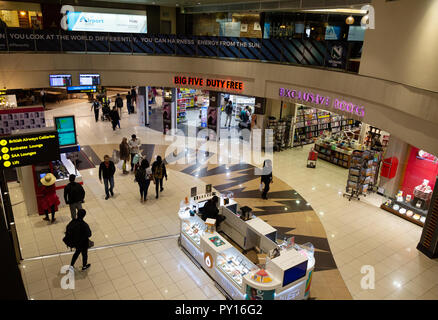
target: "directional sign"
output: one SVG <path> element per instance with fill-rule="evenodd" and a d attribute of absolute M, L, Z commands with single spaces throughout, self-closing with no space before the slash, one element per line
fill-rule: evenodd
<path fill-rule="evenodd" d="M 18 134 L 0 138 L 0 169 L 30 165 L 52 161 L 60 159 L 60 155 L 58 135 L 57 131 L 44 131 L 42 132 L 34 133 Z"/>

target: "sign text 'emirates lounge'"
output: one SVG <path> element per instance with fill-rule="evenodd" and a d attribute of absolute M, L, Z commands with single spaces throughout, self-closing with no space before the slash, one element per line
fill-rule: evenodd
<path fill-rule="evenodd" d="M 173 81 L 175 85 L 186 85 L 203 87 L 221 89 L 239 91 L 243 91 L 243 82 L 239 81 L 231 80 L 207 79 L 195 77 L 175 76 Z"/>
<path fill-rule="evenodd" d="M 291 89 L 281 88 L 279 90 L 279 96 L 281 97 L 290 98 L 302 103 L 307 102 L 322 106 L 331 107 L 335 109 L 353 114 L 364 118 L 365 113 L 364 110 L 365 110 L 364 106 L 357 105 L 348 101 L 343 100 L 310 92 Z"/>

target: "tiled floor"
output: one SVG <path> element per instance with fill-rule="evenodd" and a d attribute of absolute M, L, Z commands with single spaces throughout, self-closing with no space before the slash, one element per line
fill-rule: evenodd
<path fill-rule="evenodd" d="M 313 233 L 327 238 L 338 269 L 315 272 L 312 284 L 311 296 L 317 291 L 319 298 L 388 299 L 438 299 L 438 262 L 429 259 L 415 249 L 420 237 L 421 228 L 378 208 L 380 201 L 375 195 L 359 201 L 349 201 L 342 196 L 348 171 L 319 159 L 315 170 L 305 167 L 309 146 L 276 153 L 274 157 L 274 183 L 271 192 L 275 192 L 277 177 L 285 184 L 291 186 L 309 203 L 316 213 L 315 217 L 292 220 L 299 234 Z M 206 275 L 195 267 L 191 261 L 177 248 L 175 238 L 119 247 L 96 250 L 90 253 L 91 268 L 88 272 L 79 272 L 76 289 L 71 292 L 60 289 L 60 267 L 70 261 L 70 255 L 24 262 L 22 268 L 29 296 L 35 299 L 135 299 L 194 299 L 223 298 Z M 137 198 L 137 187 L 131 176 L 116 176 L 116 198 L 107 201 L 103 200 L 103 189 L 96 177 L 96 169 L 81 171 L 86 181 L 86 199 L 87 219 L 94 233 L 93 238 L 97 246 L 178 233 L 175 209 L 190 187 L 197 185 L 201 187 L 206 183 L 225 184 L 237 176 L 218 176 L 211 181 L 205 175 L 202 179 L 175 170 L 171 172 L 162 199 L 154 201 L 154 190 L 150 189 L 150 199 L 146 205 L 142 205 Z M 95 123 L 88 103 L 77 103 L 75 107 L 80 144 L 92 146 L 97 155 L 101 157 L 117 147 L 123 137 L 136 133 L 144 144 L 166 145 L 171 143 L 161 133 L 138 125 L 137 115 L 123 115 L 122 120 L 122 130 L 112 131 L 109 123 Z M 65 247 L 61 240 L 64 226 L 69 219 L 68 209 L 64 208 L 57 214 L 58 220 L 55 225 L 48 225 L 38 217 L 25 215 L 24 204 L 17 204 L 14 208 L 23 256 L 29 257 L 65 251 Z M 361 269 L 365 264 L 375 268 L 375 289 L 361 290 Z M 69 108 L 57 108 L 46 113 L 48 117 L 72 113 Z M 319 218 L 324 228 L 310 228 L 308 222 Z M 282 221 L 278 216 L 267 216 L 277 227 Z M 11 189 L 12 203 L 20 202 L 20 196 Z M 344 281 L 349 292 L 345 291 Z"/>

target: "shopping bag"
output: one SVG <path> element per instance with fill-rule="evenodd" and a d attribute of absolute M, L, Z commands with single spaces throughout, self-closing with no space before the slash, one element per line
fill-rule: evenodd
<path fill-rule="evenodd" d="M 120 160 L 117 164 L 117 168 L 120 170 L 123 170 L 123 165 L 124 161 Z"/>
<path fill-rule="evenodd" d="M 118 163 L 120 160 L 119 155 L 115 149 L 113 152 L 112 159 L 114 163 Z"/>
<path fill-rule="evenodd" d="M 264 187 L 264 183 L 262 183 L 264 182 L 260 183 L 259 190 L 262 191 L 263 191 Z"/>

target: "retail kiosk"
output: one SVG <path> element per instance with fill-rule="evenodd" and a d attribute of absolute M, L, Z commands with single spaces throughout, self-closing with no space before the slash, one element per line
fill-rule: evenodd
<path fill-rule="evenodd" d="M 218 288 L 224 295 L 233 300 L 293 300 L 308 299 L 310 290 L 311 276 L 315 263 L 313 252 L 313 247 L 310 243 L 301 246 L 288 242 L 277 244 L 277 230 L 259 218 L 249 214 L 246 209 L 233 200 L 222 196 L 220 198 L 219 213 L 227 217 L 220 226 L 221 233 L 206 227 L 206 223 L 198 215 L 199 209 L 216 193 L 215 192 L 192 197 L 181 203 L 179 214 L 181 224 L 180 239 L 180 245 L 184 252 L 215 281 Z M 249 249 L 258 248 L 260 253 L 259 257 L 267 257 L 258 261 L 253 261 L 244 254 Z M 227 240 L 224 235 L 232 241 Z"/>
<path fill-rule="evenodd" d="M 72 114 L 71 116 L 54 117 L 55 127 L 58 133 L 60 149 L 60 156 L 59 160 L 34 164 L 29 166 L 25 166 L 17 168 L 17 175 L 21 186 L 28 213 L 29 215 L 37 213 L 43 216 L 44 212 L 41 207 L 42 193 L 43 187 L 40 181 L 47 173 L 52 173 L 56 178 L 55 186 L 57 195 L 61 203 L 61 207 L 65 205 L 64 196 L 64 188 L 69 182 L 69 176 L 72 174 L 76 175 L 75 182 L 83 184 L 83 180 L 81 175 L 72 161 L 80 150 L 80 146 L 77 143 L 77 139 L 75 125 L 75 119 Z"/>

